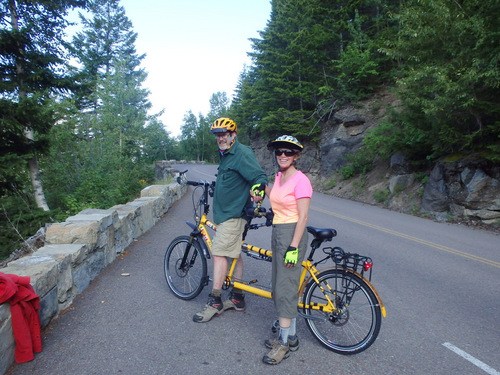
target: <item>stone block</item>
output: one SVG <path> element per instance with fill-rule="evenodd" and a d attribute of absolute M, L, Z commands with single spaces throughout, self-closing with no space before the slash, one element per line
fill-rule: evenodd
<path fill-rule="evenodd" d="M 48 244 L 43 247 L 37 250 L 36 254 L 40 256 L 44 256 L 44 255 L 52 257 L 56 260 L 62 257 L 68 256 L 70 259 L 71 266 L 75 267 L 86 259 L 88 250 L 84 244 Z"/>
<path fill-rule="evenodd" d="M 85 262 L 73 270 L 73 281 L 76 288 L 78 294 L 82 292 L 89 286 L 91 281 L 97 277 L 100 272 L 104 269 L 105 265 L 105 259 L 104 254 L 101 250 L 101 252 L 95 252 L 89 255 Z"/>
<path fill-rule="evenodd" d="M 58 262 L 58 279 L 57 283 L 58 287 L 57 294 L 57 300 L 60 305 L 59 310 L 64 309 L 71 304 L 77 292 L 73 282 L 73 269 L 82 263 L 82 259 L 84 259 L 86 253 L 84 245 L 74 244 L 62 245 L 48 245 L 41 248 L 37 251 L 37 255 L 46 255 L 51 257 Z"/>
<path fill-rule="evenodd" d="M 26 276 L 30 277 L 30 283 L 33 287 L 35 292 L 40 298 L 40 319 L 42 327 L 46 326 L 50 321 L 58 312 L 57 289 L 58 291 L 58 268 L 59 262 L 53 259 L 53 257 L 46 255 L 38 256 L 36 252 L 32 256 L 21 258 L 15 261 L 9 263 L 8 267 L 2 269 L 2 272 L 8 274 L 15 274 L 19 276 Z"/>
<path fill-rule="evenodd" d="M 105 231 L 108 227 L 113 226 L 113 221 L 118 220 L 118 216 L 115 211 L 103 210 L 92 210 L 90 213 L 89 210 L 85 210 L 80 213 L 76 215 L 67 218 L 66 221 L 69 222 L 91 222 L 95 221 L 99 223 L 99 231 Z"/>
<path fill-rule="evenodd" d="M 487 220 L 492 222 L 493 223 L 496 221 L 500 220 L 500 211 L 487 210 L 485 209 L 481 210 L 477 210 L 465 209 L 464 211 L 464 215 L 475 218 L 478 218 L 482 220 Z"/>
<path fill-rule="evenodd" d="M 33 255 L 19 259 L 9 263 L 7 267 L 2 269 L 2 272 L 8 274 L 14 274 L 20 276 L 26 276 L 30 277 L 30 283 L 33 287 L 36 293 L 41 299 L 53 289 L 57 287 L 58 275 L 58 262 L 54 260 L 52 256 L 44 255 L 39 256 L 35 253 Z"/>
<path fill-rule="evenodd" d="M 136 208 L 128 205 L 117 205 L 112 208 L 117 211 L 119 219 L 120 226 L 115 232 L 115 240 L 116 252 L 119 253 L 123 251 L 135 238 L 136 230 L 136 222 L 137 212 Z"/>
<path fill-rule="evenodd" d="M 135 229 L 134 230 L 133 217 L 135 216 L 133 212 L 127 211 L 122 211 L 119 205 L 115 207 L 119 215 L 119 227 L 115 231 L 115 251 L 117 254 L 123 252 L 128 245 L 134 240 L 133 234 Z"/>
<path fill-rule="evenodd" d="M 86 264 L 83 264 L 76 268 L 73 272 L 73 282 L 76 289 L 76 293 L 79 294 L 83 292 L 89 285 L 91 281 L 91 279 Z"/>
<path fill-rule="evenodd" d="M 141 197 L 156 197 L 165 196 L 168 189 L 168 185 L 152 185 L 145 188 L 141 191 Z"/>
<path fill-rule="evenodd" d="M 84 244 L 88 246 L 89 251 L 93 251 L 97 243 L 97 239 L 99 231 L 99 223 L 95 221 L 86 222 L 88 221 L 70 222 L 67 221 L 62 223 L 54 223 L 47 225 L 45 244 Z"/>
<path fill-rule="evenodd" d="M 141 233 L 137 228 L 138 224 L 138 218 L 141 214 L 140 207 L 129 202 L 129 203 L 112 207 L 115 208 L 119 216 L 122 221 L 126 219 L 130 221 L 130 230 L 129 235 L 132 240 L 138 238 Z"/>
<path fill-rule="evenodd" d="M 105 254 L 106 264 L 110 264 L 116 257 L 116 251 L 114 250 L 115 242 L 115 231 L 119 224 L 119 216 L 116 210 L 87 209 L 74 216 L 68 218 L 66 221 L 76 223 L 97 222 L 99 226 L 96 238 L 95 251 L 104 251 Z"/>
<path fill-rule="evenodd" d="M 153 216 L 153 201 L 157 198 L 151 197 L 146 197 L 140 198 L 128 203 L 121 208 L 125 210 L 135 211 L 135 216 L 133 220 L 134 224 L 134 231 L 133 238 L 137 238 L 151 228 L 154 224 L 156 222 Z"/>
<path fill-rule="evenodd" d="M 10 309 L 10 305 L 8 303 L 0 304 L 0 354 L 0 374 L 4 374 L 10 366 L 14 360 L 15 343 L 13 335 L 12 328 Z"/>
<path fill-rule="evenodd" d="M 60 304 L 58 302 L 58 289 L 54 288 L 45 295 L 40 301 L 40 310 L 39 314 L 40 320 L 40 324 L 42 328 L 46 327 L 50 322 L 58 313 L 61 309 L 59 308 Z M 65 304 L 66 307 L 69 304 Z"/>

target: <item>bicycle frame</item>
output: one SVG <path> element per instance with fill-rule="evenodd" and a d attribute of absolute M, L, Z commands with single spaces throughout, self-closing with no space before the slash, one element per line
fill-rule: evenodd
<path fill-rule="evenodd" d="M 247 283 L 241 282 L 233 279 L 234 271 L 238 260 L 236 257 L 231 263 L 224 284 L 226 288 L 232 286 L 244 291 L 266 298 L 272 299 L 272 292 L 252 286 Z M 305 287 L 311 279 L 320 284 L 316 276 L 325 270 L 334 269 L 333 267 L 319 270 L 315 267 L 311 260 L 313 255 L 310 253 L 309 257 L 302 262 L 302 270 L 299 283 L 299 295 L 301 295 Z M 206 228 L 207 227 L 215 231 L 217 230 L 217 226 L 208 219 L 205 212 L 200 219 L 197 227 L 188 222 L 192 228 L 197 230 L 200 234 L 208 248 L 211 254 L 213 244 L 210 236 Z M 334 301 L 325 294 L 327 303 L 308 306 L 299 301 L 298 307 L 304 309 L 320 310 L 329 313 L 338 311 Z M 243 241 L 242 248 L 260 255 L 267 257 L 272 258 L 272 251 L 248 244 Z M 383 318 L 387 315 L 380 296 L 369 280 L 359 273 L 348 270 L 363 279 L 374 293 L 380 305 Z M 305 278 L 309 273 L 309 278 Z M 191 233 L 195 235 L 198 233 Z M 331 289 L 328 284 L 327 287 Z"/>
<path fill-rule="evenodd" d="M 373 260 L 369 257 L 354 253 L 345 252 L 342 248 L 325 246 L 325 242 L 331 241 L 337 234 L 334 229 L 308 226 L 306 231 L 313 236 L 308 255 L 302 262 L 299 282 L 297 307 L 299 315 L 306 319 L 306 324 L 313 335 L 328 349 L 341 354 L 354 354 L 363 351 L 375 341 L 380 329 L 382 318 L 386 316 L 386 311 L 379 294 L 371 283 Z M 209 207 L 208 198 L 214 194 L 215 182 L 199 181 L 186 181 L 186 184 L 202 188 L 203 192 L 196 203 L 193 190 L 194 223 L 186 222 L 191 228 L 191 234 L 178 236 L 172 240 L 166 251 L 164 259 L 164 269 L 167 285 L 178 298 L 189 300 L 196 297 L 210 281 L 207 265 L 207 259 L 211 258 L 213 243 L 208 229 L 217 230 L 217 225 L 208 220 Z M 271 225 L 272 221 L 272 210 L 267 211 L 258 204 L 256 208 L 246 208 L 246 214 L 249 218 L 242 236 L 242 252 L 251 257 L 261 260 L 272 261 L 273 252 L 244 242 L 249 230 Z M 245 281 L 233 277 L 238 259 L 232 259 L 222 289 L 233 287 L 251 294 L 271 299 L 272 292 L 255 284 L 257 280 Z M 252 223 L 252 218 L 266 218 L 266 223 Z M 321 264 L 327 261 L 333 261 L 333 266 L 317 268 Z M 315 253 L 320 248 L 324 255 L 314 260 Z"/>

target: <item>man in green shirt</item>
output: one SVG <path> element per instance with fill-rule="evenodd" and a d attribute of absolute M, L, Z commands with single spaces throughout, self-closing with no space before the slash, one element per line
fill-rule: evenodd
<path fill-rule="evenodd" d="M 236 139 L 237 127 L 235 122 L 228 118 L 219 118 L 212 124 L 210 132 L 215 135 L 219 148 L 220 160 L 214 193 L 213 208 L 213 217 L 217 230 L 212 249 L 213 259 L 213 288 L 204 309 L 192 317 L 194 322 L 207 322 L 227 309 L 232 309 L 239 311 L 245 311 L 245 301 L 242 291 L 233 289 L 226 301 L 222 302 L 221 292 L 228 268 L 228 258 L 239 258 L 234 273 L 235 278 L 241 279 L 243 274 L 243 262 L 241 258 L 241 250 L 242 236 L 246 221 L 244 207 L 252 205 L 251 189 L 262 193 L 268 182 L 266 174 L 258 163 L 251 148 L 240 143 Z"/>

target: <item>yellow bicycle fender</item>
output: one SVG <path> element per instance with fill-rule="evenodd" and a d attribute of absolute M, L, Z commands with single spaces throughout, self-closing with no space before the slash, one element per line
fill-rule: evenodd
<path fill-rule="evenodd" d="M 369 287 L 374 294 L 381 309 L 382 317 L 385 318 L 386 316 L 386 310 L 380 295 L 371 282 L 360 274 L 350 269 L 347 269 L 347 271 L 357 276 L 363 280 Z M 301 296 L 303 294 L 305 286 L 309 283 L 312 278 L 313 277 L 309 275 L 308 279 L 304 281 L 299 291 L 299 295 Z M 344 268 L 329 267 L 327 268 L 320 269 L 319 268 L 318 273 L 319 274 L 324 271 L 333 270 L 344 270 Z"/>

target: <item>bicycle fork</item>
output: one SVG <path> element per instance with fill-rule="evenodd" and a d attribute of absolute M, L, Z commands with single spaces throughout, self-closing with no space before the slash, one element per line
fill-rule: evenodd
<path fill-rule="evenodd" d="M 198 239 L 200 232 L 194 231 L 191 233 L 190 240 L 187 246 L 183 256 L 178 266 L 178 271 L 186 275 L 192 267 L 196 260 L 198 252 L 194 251 L 189 258 L 188 256 L 194 241 L 201 243 Z M 207 275 L 203 277 L 202 282 L 204 286 L 208 285 L 211 278 Z M 206 255 L 206 249 L 201 245 L 200 245 L 205 253 Z"/>

